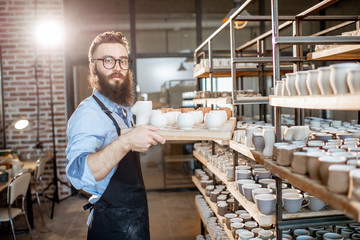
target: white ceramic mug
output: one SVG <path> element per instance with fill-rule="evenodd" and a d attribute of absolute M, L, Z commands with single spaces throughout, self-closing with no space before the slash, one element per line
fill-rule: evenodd
<path fill-rule="evenodd" d="M 283 201 L 283 206 L 286 211 L 290 213 L 295 213 L 299 211 L 300 209 L 309 205 L 310 201 L 309 199 L 305 199 L 302 194 L 294 193 L 287 193 L 282 195 Z M 305 200 L 307 202 L 304 204 L 301 203 Z"/>
<path fill-rule="evenodd" d="M 324 207 L 325 207 L 326 204 L 325 203 L 314 196 L 310 195 L 306 193 L 303 195 L 310 200 L 310 204 L 308 206 L 309 209 L 313 211 L 319 211 Z"/>
<path fill-rule="evenodd" d="M 328 167 L 328 172 L 327 187 L 330 192 L 338 193 L 339 194 L 346 194 L 348 193 L 349 181 L 349 172 L 357 167 L 351 165 L 345 164 L 335 164 Z"/>
<path fill-rule="evenodd" d="M 265 215 L 269 215 L 273 213 L 275 211 L 276 205 L 276 195 L 274 194 L 258 194 L 256 195 L 255 196 L 255 202 L 260 212 Z"/>

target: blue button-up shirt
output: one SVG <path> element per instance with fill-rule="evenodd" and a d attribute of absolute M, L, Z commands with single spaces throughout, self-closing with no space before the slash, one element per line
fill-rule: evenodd
<path fill-rule="evenodd" d="M 66 173 L 69 180 L 76 189 L 81 189 L 93 195 L 89 202 L 94 203 L 101 197 L 107 186 L 117 167 L 116 165 L 104 179 L 96 181 L 87 163 L 88 155 L 99 151 L 115 140 L 118 136 L 115 126 L 111 119 L 103 112 L 98 104 L 93 97 L 89 97 L 81 103 L 68 121 L 67 136 L 68 144 L 66 149 L 67 159 Z M 120 128 L 124 129 L 128 127 L 118 113 L 120 113 L 124 108 L 127 112 L 127 119 L 129 127 L 132 116 L 129 107 L 125 107 L 114 103 L 94 89 L 93 93 L 112 113 L 112 115 L 117 122 Z"/>

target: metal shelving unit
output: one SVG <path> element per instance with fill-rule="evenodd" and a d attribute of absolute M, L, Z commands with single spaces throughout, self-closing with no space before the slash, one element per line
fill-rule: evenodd
<path fill-rule="evenodd" d="M 281 75 L 289 71 L 288 64 L 285 69 L 282 64 L 286 62 L 292 64 L 292 71 L 304 70 L 308 61 L 327 60 L 358 60 L 360 37 L 334 36 L 322 36 L 340 28 L 355 23 L 359 26 L 360 16 L 313 16 L 313 14 L 329 6 L 339 0 L 324 0 L 295 16 L 278 16 L 278 0 L 271 0 L 271 16 L 251 16 L 241 17 L 240 14 L 255 0 L 246 0 L 233 14 L 232 16 L 199 46 L 195 49 L 194 56 L 198 64 L 200 57 L 209 57 L 209 67 L 194 74 L 195 78 L 210 78 L 211 90 L 213 90 L 213 77 L 227 77 L 231 76 L 233 89 L 231 101 L 234 106 L 246 104 L 270 104 L 273 108 L 275 129 L 277 133 L 281 133 L 281 108 L 295 108 L 295 119 L 296 125 L 303 125 L 304 115 L 304 109 L 351 110 L 360 110 L 360 95 L 328 96 L 282 97 L 272 96 L 253 102 L 239 100 L 235 98 L 238 87 L 238 78 L 246 74 L 253 76 L 256 71 L 260 81 L 264 81 L 265 76 L 269 75 L 267 64 L 271 63 L 273 70 L 273 87 L 277 80 L 281 80 Z M 282 212 L 281 178 L 285 178 L 292 184 L 317 196 L 323 190 L 321 186 L 308 183 L 304 179 L 289 172 L 285 169 L 277 168 L 272 165 L 272 160 L 264 158 L 262 154 L 230 140 L 229 147 L 235 150 L 234 159 L 234 165 L 237 165 L 238 152 L 266 166 L 271 172 L 277 176 L 277 209 L 273 219 L 276 225 L 277 239 L 281 239 L 281 231 L 289 228 L 343 223 L 355 221 L 337 211 L 328 212 L 325 214 L 301 214 L 287 215 Z M 272 29 L 238 47 L 235 46 L 234 19 L 245 21 L 271 21 Z M 212 40 L 228 26 L 230 29 L 230 68 L 220 69 L 213 68 L 212 59 L 217 56 L 212 52 Z M 308 36 L 302 36 L 302 21 L 343 21 L 342 23 Z M 337 44 L 341 46 L 324 51 L 310 53 L 305 56 L 302 45 L 313 45 L 315 44 Z M 203 157 L 193 155 L 228 185 L 238 202 L 242 201 L 235 191 L 231 190 L 233 182 L 229 182 L 211 167 Z M 358 213 L 352 214 L 359 206 L 355 203 L 349 203 L 344 207 L 338 208 L 359 221 Z M 259 65 L 255 71 L 247 71 L 236 67 L 236 63 L 255 63 Z M 332 202 L 330 205 L 336 208 L 336 204 L 343 204 L 345 200 L 331 199 L 331 195 L 325 195 L 321 199 Z M 264 49 L 264 41 L 268 38 L 272 38 L 272 52 Z M 289 28 L 293 28 L 293 36 L 279 36 L 280 31 Z M 291 47 L 294 55 L 290 56 L 281 55 L 280 51 Z M 248 54 L 247 50 L 255 45 L 257 49 L 256 53 Z M 208 99 L 197 99 L 198 103 L 205 104 L 209 103 Z M 207 46 L 207 55 L 201 50 Z M 280 134 L 276 134 L 278 143 L 280 139 Z M 199 90 L 199 80 L 196 88 Z M 259 215 L 256 221 L 261 221 Z M 264 87 L 260 91 L 264 94 Z M 279 21 L 284 21 L 279 25 Z M 271 57 L 267 54 L 271 53 Z"/>
<path fill-rule="evenodd" d="M 280 45 L 293 46 L 293 57 L 303 58 L 302 44 L 312 45 L 317 44 L 333 44 L 346 45 L 343 47 L 337 47 L 334 52 L 320 53 L 312 53 L 307 56 L 307 60 L 337 60 L 342 59 L 338 56 L 347 49 L 350 52 L 354 51 L 354 47 L 346 47 L 350 44 L 360 44 L 360 37 L 336 36 L 320 36 L 338 28 L 333 28 L 311 36 L 302 36 L 302 21 L 311 15 L 325 8 L 339 0 L 324 0 L 299 14 L 295 16 L 295 20 L 292 24 L 293 30 L 293 36 L 280 36 L 279 33 L 280 28 L 279 24 L 278 5 L 278 0 L 271 0 L 272 26 L 272 43 L 274 66 L 273 64 L 274 87 L 277 80 L 281 80 L 280 65 Z M 293 219 L 283 220 L 282 203 L 281 179 L 284 178 L 301 189 L 312 193 L 316 196 L 331 203 L 335 202 L 340 203 L 338 199 L 325 191 L 321 185 L 312 183 L 307 183 L 304 177 L 299 177 L 285 169 L 280 168 L 270 160 L 266 160 L 265 163 L 269 170 L 277 175 L 276 181 L 277 189 L 276 227 L 277 235 L 277 239 L 281 239 L 281 230 L 293 227 L 299 227 L 313 225 L 327 225 L 337 223 L 345 223 L 353 220 L 345 216 L 329 216 L 318 218 Z M 346 95 L 342 96 L 325 96 L 285 97 L 270 97 L 270 105 L 274 106 L 276 138 L 277 142 L 281 142 L 281 107 L 295 108 L 296 120 L 295 118 L 296 125 L 303 125 L 304 115 L 303 108 L 314 109 L 353 110 L 359 110 L 359 95 Z M 332 203 L 333 206 L 345 211 L 349 215 L 359 219 L 359 218 L 351 212 L 357 208 L 347 203 L 348 208 L 343 207 Z M 302 61 L 294 62 L 294 72 L 299 71 L 303 69 Z M 354 55 L 342 58 L 344 59 L 353 59 Z M 356 16 L 356 18 L 351 20 L 358 21 L 360 17 Z M 334 18 L 341 18 L 341 16 L 334 16 Z M 344 26 L 341 23 L 338 27 Z M 355 103 L 349 101 L 357 101 Z"/>

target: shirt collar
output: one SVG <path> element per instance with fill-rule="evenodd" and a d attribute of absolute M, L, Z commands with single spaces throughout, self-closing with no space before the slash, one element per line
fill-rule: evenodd
<path fill-rule="evenodd" d="M 93 94 L 97 97 L 98 97 L 100 101 L 104 104 L 106 108 L 108 108 L 109 111 L 113 112 L 123 108 L 128 111 L 129 111 L 131 107 L 123 106 L 116 103 L 110 100 L 110 99 L 103 95 L 98 91 L 94 88 L 93 90 Z"/>

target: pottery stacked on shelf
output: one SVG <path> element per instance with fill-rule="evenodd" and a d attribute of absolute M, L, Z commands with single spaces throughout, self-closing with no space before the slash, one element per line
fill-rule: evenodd
<path fill-rule="evenodd" d="M 277 96 L 296 96 L 319 95 L 330 95 L 353 94 L 360 93 L 360 65 L 356 63 L 341 63 L 337 64 L 333 64 L 328 67 L 320 67 L 316 69 L 305 71 L 300 71 L 293 73 L 289 73 L 285 74 L 286 78 L 281 81 L 277 81 L 274 93 Z"/>

